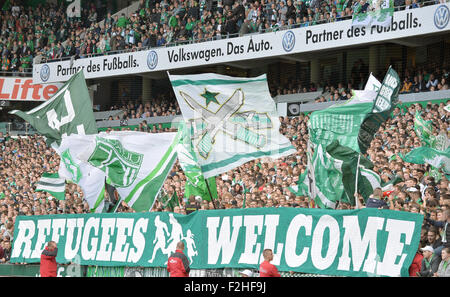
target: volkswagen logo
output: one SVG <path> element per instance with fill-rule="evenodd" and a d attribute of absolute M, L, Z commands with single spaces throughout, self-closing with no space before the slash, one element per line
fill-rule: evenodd
<path fill-rule="evenodd" d="M 158 61 L 158 56 L 156 52 L 152 50 L 153 51 L 150 51 L 147 57 L 147 64 L 150 70 L 152 70 L 157 67 Z"/>
<path fill-rule="evenodd" d="M 450 16 L 450 12 L 449 8 L 445 5 L 440 5 L 436 10 L 434 16 L 434 22 L 435 26 L 439 29 L 443 29 L 444 28 L 448 25 Z"/>
<path fill-rule="evenodd" d="M 285 51 L 288 52 L 289 52 L 294 48 L 295 44 L 295 36 L 293 32 L 291 31 L 287 31 L 284 35 L 282 40 L 282 44 Z"/>
<path fill-rule="evenodd" d="M 45 82 L 49 79 L 50 73 L 50 69 L 48 65 L 46 64 L 42 66 L 40 70 L 40 77 L 43 82 Z"/>
<path fill-rule="evenodd" d="M 291 115 L 299 115 L 300 111 L 300 107 L 299 104 L 290 104 L 288 107 L 288 109 Z"/>

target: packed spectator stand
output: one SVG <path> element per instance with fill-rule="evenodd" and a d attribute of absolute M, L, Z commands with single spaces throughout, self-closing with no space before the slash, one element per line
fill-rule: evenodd
<path fill-rule="evenodd" d="M 80 20 L 66 18 L 64 9 L 50 6 L 33 9 L 18 5 L 19 1 L 11 1 L 10 10 L 2 10 L 1 20 L 2 26 L 1 38 L 2 70 L 16 74 L 29 71 L 35 57 L 41 55 L 45 60 L 60 59 L 71 57 L 82 58 L 90 55 L 168 45 L 174 43 L 195 42 L 301 26 L 305 26 L 351 18 L 355 2 L 350 1 L 267 1 L 220 1 L 165 1 L 141 1 L 138 11 L 128 16 L 112 17 L 110 12 L 105 13 L 105 27 L 100 27 L 95 6 L 85 9 Z M 375 165 L 374 169 L 384 178 L 399 176 L 402 180 L 389 195 L 376 197 L 385 200 L 388 208 L 397 211 L 419 212 L 425 215 L 419 249 L 430 244 L 436 251 L 449 243 L 442 243 L 444 229 L 440 226 L 449 218 L 450 200 L 449 181 L 444 177 L 439 181 L 427 175 L 428 165 L 406 163 L 399 156 L 420 145 L 420 140 L 414 132 L 414 113 L 420 110 L 424 119 L 432 120 L 435 134 L 449 131 L 449 112 L 444 109 L 447 103 L 425 105 L 414 104 L 407 108 L 396 108 L 391 119 L 382 125 L 368 151 L 368 156 Z M 281 118 L 281 131 L 297 149 L 297 154 L 276 160 L 257 159 L 216 178 L 219 198 L 212 202 L 197 200 L 193 197 L 184 198 L 185 175 L 177 162 L 163 188 L 168 193 L 177 192 L 180 204 L 173 209 L 165 209 L 158 200 L 151 211 L 171 211 L 185 215 L 188 204 L 199 210 L 239 208 L 246 207 L 278 207 L 311 208 L 315 205 L 309 196 L 296 196 L 287 189 L 296 184 L 299 176 L 306 168 L 307 161 L 306 152 L 308 137 L 307 122 L 310 116 L 303 114 L 297 117 Z M 0 255 L 0 263 L 8 262 L 16 217 L 22 215 L 77 214 L 90 212 L 80 188 L 74 184 L 67 185 L 65 200 L 58 200 L 43 192 L 35 192 L 35 184 L 44 172 L 58 172 L 59 155 L 46 145 L 44 139 L 38 135 L 17 138 L 0 132 Z M 286 86 L 273 82 L 270 87 L 272 96 L 310 92 L 322 89 L 323 95 L 315 102 L 326 102 L 350 99 L 352 89 L 361 89 L 367 79 L 368 70 L 360 62 L 352 73 L 350 81 L 333 86 L 325 81 L 320 87 L 313 84 L 303 85 L 298 81 L 290 81 Z M 411 69 L 404 72 L 401 93 L 447 90 L 450 66 L 436 67 Z M 152 99 L 151 103 L 139 103 L 124 97 L 124 102 L 110 108 L 125 110 L 120 120 L 179 115 L 180 111 L 174 96 L 165 94 Z M 420 7 L 420 1 L 395 1 L 398 6 L 413 8 Z M 135 130 L 152 133 L 174 130 L 167 128 L 163 130 L 150 129 L 144 124 Z M 118 212 L 134 212 L 122 201 Z M 339 204 L 338 209 L 353 209 L 351 205 Z"/>
<path fill-rule="evenodd" d="M 354 13 L 364 12 L 373 9 L 366 0 L 356 0 L 268 1 L 202 0 L 156 1 L 140 0 L 138 9 L 128 15 L 124 13 L 117 15 L 103 7 L 96 7 L 92 1 L 82 7 L 80 18 L 67 16 L 64 6 L 50 3 L 39 4 L 35 7 L 23 5 L 27 1 L 11 0 L 2 7 L 0 19 L 1 26 L 0 44 L 2 72 L 17 75 L 31 71 L 33 63 L 65 59 L 76 59 L 121 52 L 142 50 L 155 47 L 168 46 L 236 37 L 243 35 L 283 30 L 351 19 Z M 434 4 L 439 1 L 399 0 L 394 3 L 397 9 L 412 9 Z"/>
<path fill-rule="evenodd" d="M 397 176 L 403 179 L 387 197 L 377 197 L 386 201 L 387 208 L 397 211 L 419 212 L 425 215 L 420 246 L 435 245 L 436 250 L 448 243 L 434 243 L 442 238 L 444 230 L 439 222 L 446 223 L 450 210 L 449 181 L 444 177 L 438 181 L 427 175 L 428 165 L 405 163 L 399 156 L 420 145 L 420 141 L 413 129 L 415 111 L 421 111 L 424 119 L 433 120 L 434 133 L 449 132 L 449 113 L 444 108 L 449 102 L 437 104 L 428 104 L 424 107 L 418 103 L 403 109 L 398 107 L 394 110 L 392 118 L 382 125 L 368 151 L 368 156 L 374 164 L 374 168 L 385 180 Z M 165 209 L 158 200 L 151 211 L 172 211 L 177 213 L 186 214 L 186 208 L 194 206 L 200 211 L 214 209 L 242 208 L 244 204 L 246 208 L 261 207 L 279 207 L 314 208 L 314 202 L 308 196 L 297 196 L 288 190 L 289 186 L 296 185 L 299 176 L 306 168 L 307 161 L 306 152 L 308 136 L 307 122 L 309 117 L 303 114 L 297 117 L 281 118 L 280 132 L 287 136 L 298 150 L 296 154 L 276 160 L 267 159 L 258 159 L 217 177 L 217 185 L 218 199 L 210 202 L 192 197 L 184 198 L 185 177 L 178 163 L 176 163 L 164 185 L 164 191 L 169 194 L 176 191 L 180 204 L 172 209 Z M 89 213 L 89 207 L 83 199 L 83 193 L 76 184 L 67 185 L 65 200 L 57 200 L 47 193 L 34 191 L 34 186 L 43 172 L 58 172 L 59 157 L 53 149 L 47 147 L 43 138 L 37 135 L 25 137 L 13 138 L 8 135 L 0 135 L 2 149 L 0 155 L 0 235 L 3 247 L 8 246 L 13 238 L 15 218 L 19 215 L 35 215 L 81 213 Z M 122 201 L 117 211 L 122 212 L 135 212 Z M 340 203 L 337 209 L 353 209 L 351 205 Z M 162 132 L 147 129 L 148 133 Z"/>

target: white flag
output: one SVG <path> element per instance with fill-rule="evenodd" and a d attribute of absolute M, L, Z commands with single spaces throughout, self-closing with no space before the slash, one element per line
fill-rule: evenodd
<path fill-rule="evenodd" d="M 73 150 L 77 158 L 105 174 L 109 178 L 119 194 L 120 198 L 137 211 L 147 211 L 151 210 L 156 197 L 177 158 L 176 150 L 177 138 L 177 133 L 152 133 L 121 131 L 107 133 L 100 133 L 96 135 L 73 135 L 63 138 L 62 145 L 67 145 Z"/>
<path fill-rule="evenodd" d="M 51 145 L 60 156 L 61 160 L 59 170 L 58 172 L 60 177 L 70 180 L 80 186 L 84 194 L 84 198 L 87 202 L 90 208 L 91 212 L 99 213 L 103 212 L 104 202 L 105 180 L 106 176 L 104 172 L 93 166 L 78 159 L 76 155 L 80 153 L 82 148 L 81 147 L 73 146 L 68 142 L 62 142 L 60 146 Z M 71 137 L 78 136 L 78 135 L 72 133 Z M 81 135 L 78 137 L 88 137 L 85 135 Z"/>
<path fill-rule="evenodd" d="M 191 137 L 193 145 L 193 149 L 205 178 L 215 176 L 237 167 L 249 161 L 263 157 L 279 158 L 297 152 L 289 140 L 279 132 L 280 123 L 275 103 L 270 95 L 267 82 L 266 75 L 252 78 L 240 78 L 209 73 L 196 75 L 168 75 L 187 126 L 191 128 Z"/>
<path fill-rule="evenodd" d="M 69 4 L 66 11 L 67 15 L 69 18 L 76 17 L 80 17 L 81 15 L 81 9 L 80 0 L 75 0 L 70 4 Z"/>
<path fill-rule="evenodd" d="M 364 90 L 370 91 L 374 91 L 378 92 L 378 91 L 381 87 L 381 82 L 376 79 L 373 75 L 372 73 L 371 73 L 367 82 L 365 86 Z"/>

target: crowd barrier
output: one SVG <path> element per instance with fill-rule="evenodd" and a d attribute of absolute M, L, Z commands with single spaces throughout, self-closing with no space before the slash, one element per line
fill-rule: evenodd
<path fill-rule="evenodd" d="M 58 265 L 57 274 L 58 277 L 169 277 L 167 269 L 163 267 L 132 267 L 116 266 L 112 267 L 98 266 L 90 266 Z M 0 264 L 0 277 L 40 277 L 40 265 L 36 264 Z M 239 273 L 243 269 L 227 268 L 225 269 L 193 269 L 190 273 L 190 277 L 240 277 Z M 325 275 L 301 273 L 280 272 L 281 277 L 325 277 Z M 258 276 L 258 272 L 252 270 L 254 278 Z"/>

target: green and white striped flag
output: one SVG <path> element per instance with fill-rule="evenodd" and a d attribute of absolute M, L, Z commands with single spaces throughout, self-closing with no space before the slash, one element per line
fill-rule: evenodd
<path fill-rule="evenodd" d="M 359 153 L 347 147 L 340 145 L 338 141 L 335 141 L 326 147 L 326 151 L 334 158 L 342 162 L 340 169 L 342 174 L 342 180 L 345 191 L 347 195 L 347 202 L 351 202 L 351 205 L 356 205 L 354 195 L 357 191 L 366 201 L 376 188 L 381 188 L 381 180 L 378 174 L 372 170 L 373 164 L 367 159 Z M 358 171 L 358 177 L 356 176 Z"/>
<path fill-rule="evenodd" d="M 36 188 L 35 191 L 39 191 L 46 192 L 50 194 L 54 197 L 59 200 L 64 200 L 65 198 L 65 180 L 64 178 L 60 178 L 58 173 L 43 173 L 40 179 L 36 184 Z"/>
<path fill-rule="evenodd" d="M 266 75 L 250 78 L 231 77 L 212 73 L 194 75 L 168 75 L 187 126 L 192 127 L 191 136 L 193 147 L 198 163 L 205 178 L 212 177 L 233 169 L 247 162 L 263 157 L 280 158 L 297 152 L 288 139 L 279 132 L 280 123 L 274 100 L 270 96 Z"/>
<path fill-rule="evenodd" d="M 82 135 L 88 135 L 97 134 L 98 132 L 93 112 L 91 101 L 84 76 L 83 71 L 80 71 L 71 77 L 58 91 L 52 98 L 29 111 L 25 112 L 17 110 L 14 110 L 9 113 L 19 116 L 28 122 L 36 129 L 38 133 L 46 137 L 47 144 L 53 148 L 59 155 L 61 159 L 59 172 L 59 176 L 75 183 L 80 186 L 83 192 L 83 197 L 87 202 L 92 212 L 101 212 L 103 208 L 103 204 L 105 187 L 105 174 L 96 168 L 87 164 L 82 164 L 81 160 L 78 160 L 73 152 L 71 147 L 65 147 L 61 145 L 61 141 L 64 136 L 77 134 Z"/>
<path fill-rule="evenodd" d="M 178 133 L 151 133 L 124 131 L 116 131 L 109 133 L 100 133 L 96 135 L 73 135 L 63 138 L 62 145 L 66 144 L 71 147 L 77 158 L 103 171 L 111 181 L 111 185 L 115 187 L 122 201 L 124 201 L 137 212 L 150 211 L 161 188 L 177 158 L 176 149 L 178 142 Z"/>

